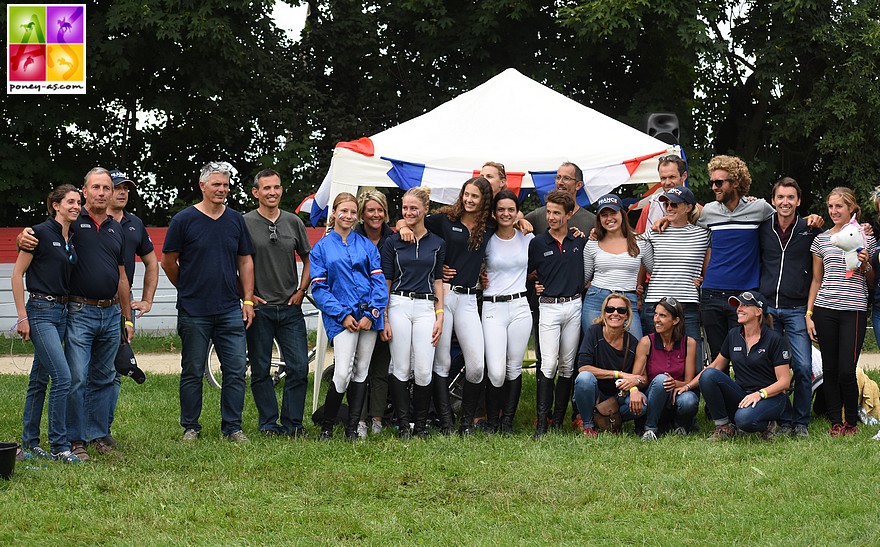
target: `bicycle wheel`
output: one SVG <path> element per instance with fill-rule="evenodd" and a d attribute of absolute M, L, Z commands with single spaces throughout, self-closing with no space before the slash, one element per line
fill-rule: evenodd
<path fill-rule="evenodd" d="M 278 385 L 286 375 L 286 366 L 277 340 L 273 340 L 273 350 L 270 362 L 270 372 L 274 385 Z"/>
<path fill-rule="evenodd" d="M 215 351 L 214 345 L 212 342 L 208 349 L 205 371 L 205 375 L 210 386 L 220 389 L 222 385 L 222 374 L 219 359 Z"/>

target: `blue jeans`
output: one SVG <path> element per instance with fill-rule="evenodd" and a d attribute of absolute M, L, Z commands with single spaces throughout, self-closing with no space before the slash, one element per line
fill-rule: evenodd
<path fill-rule="evenodd" d="M 681 303 L 684 308 L 685 316 L 685 334 L 696 341 L 697 349 L 696 374 L 702 370 L 704 357 L 701 330 L 700 307 L 698 303 Z M 653 317 L 655 310 L 657 304 L 645 302 L 642 309 L 642 328 L 645 335 L 655 332 Z"/>
<path fill-rule="evenodd" d="M 871 318 L 874 336 L 877 343 L 878 347 L 880 347 L 880 303 L 875 303 L 872 307 L 872 314 Z"/>
<path fill-rule="evenodd" d="M 578 408 L 585 428 L 594 427 L 593 418 L 593 410 L 597 403 L 610 397 L 601 392 L 598 387 L 598 379 L 591 373 L 586 371 L 578 373 L 575 379 L 574 396 Z M 623 421 L 633 420 L 637 415 L 633 414 L 629 407 L 630 397 L 628 395 L 624 397 L 617 396 L 621 417 Z"/>
<path fill-rule="evenodd" d="M 768 313 L 773 317 L 775 330 L 786 337 L 792 353 L 791 366 L 794 379 L 793 404 L 786 398 L 786 406 L 780 421 L 791 426 L 798 425 L 808 426 L 810 420 L 812 397 L 812 349 L 805 322 L 806 306 L 789 308 L 769 308 Z"/>
<path fill-rule="evenodd" d="M 677 396 L 673 406 L 672 401 L 672 394 L 664 389 L 663 382 L 669 377 L 664 374 L 659 374 L 652 380 L 647 389 L 645 395 L 647 399 L 645 429 L 657 432 L 663 418 L 669 414 L 664 415 L 664 411 L 669 411 L 674 417 L 674 426 L 688 428 L 697 413 L 699 404 L 699 395 L 692 391 L 687 391 Z"/>
<path fill-rule="evenodd" d="M 202 407 L 202 388 L 209 345 L 212 341 L 221 364 L 222 380 L 220 403 L 222 434 L 228 435 L 242 429 L 241 425 L 244 401 L 246 362 L 246 340 L 245 327 L 240 309 L 225 314 L 209 316 L 191 316 L 180 310 L 178 316 L 178 333 L 181 338 L 180 420 L 180 425 L 185 429 L 201 430 L 199 419 Z"/>
<path fill-rule="evenodd" d="M 22 437 L 24 447 L 31 448 L 39 444 L 40 432 L 40 422 L 47 386 L 51 377 L 48 406 L 48 438 L 52 454 L 70 450 L 70 444 L 67 438 L 67 403 L 71 382 L 71 375 L 62 344 L 67 327 L 67 307 L 63 304 L 30 298 L 26 306 L 31 338 L 34 345 L 34 359 L 28 385 L 23 416 L 23 432 Z"/>
<path fill-rule="evenodd" d="M 766 430 L 770 421 L 779 420 L 785 407 L 786 397 L 782 394 L 758 401 L 754 407 L 738 408 L 738 404 L 748 393 L 725 373 L 715 368 L 706 368 L 700 377 L 699 381 L 700 389 L 716 425 L 724 425 L 732 420 L 739 429 L 748 432 L 758 432 Z"/>
<path fill-rule="evenodd" d="M 602 305 L 606 297 L 614 292 L 610 290 L 591 286 L 586 292 L 583 301 L 581 320 L 581 326 L 582 332 L 585 332 L 602 311 Z M 630 300 L 632 309 L 632 319 L 628 330 L 638 341 L 642 336 L 642 325 L 638 310 L 638 295 L 634 292 L 617 293 L 622 294 Z"/>
<path fill-rule="evenodd" d="M 121 338 L 120 330 L 121 316 L 119 304 L 104 308 L 87 304 L 67 302 L 68 318 L 65 342 L 65 351 L 71 374 L 71 385 L 67 410 L 68 438 L 72 441 L 91 441 L 109 435 L 109 408 L 116 371 L 114 361 Z"/>
<path fill-rule="evenodd" d="M 259 427 L 260 431 L 272 431 L 290 433 L 303 427 L 302 423 L 307 389 L 308 357 L 306 326 L 301 306 L 293 305 L 263 305 L 256 306 L 254 319 L 246 334 L 248 357 L 251 373 L 251 389 L 258 412 Z M 270 374 L 270 365 L 274 339 L 278 340 L 286 370 L 281 408 L 281 426 L 277 424 L 279 415 L 274 384 Z"/>

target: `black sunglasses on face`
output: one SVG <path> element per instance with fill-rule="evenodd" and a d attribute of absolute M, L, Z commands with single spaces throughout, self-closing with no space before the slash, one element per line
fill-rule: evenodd
<path fill-rule="evenodd" d="M 628 310 L 625 306 L 618 307 L 610 306 L 606 306 L 604 309 L 605 313 L 610 314 L 614 313 L 615 311 L 619 314 L 622 315 L 626 315 Z"/>
<path fill-rule="evenodd" d="M 733 182 L 733 180 L 729 178 L 725 178 L 727 179 L 714 179 L 709 181 L 711 186 L 713 187 L 717 186 L 721 186 L 726 182 L 734 183 Z"/>

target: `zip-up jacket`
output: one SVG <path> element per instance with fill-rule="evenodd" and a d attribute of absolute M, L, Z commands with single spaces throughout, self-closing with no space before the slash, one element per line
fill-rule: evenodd
<path fill-rule="evenodd" d="M 784 245 L 776 229 L 778 215 L 774 213 L 771 217 L 762 223 L 759 228 L 759 234 L 761 249 L 761 273 L 759 290 L 769 301 L 770 306 L 776 308 L 792 308 L 806 305 L 812 276 L 812 255 L 809 250 L 813 240 L 822 230 L 815 228 L 809 228 L 804 218 L 797 218 L 788 242 Z"/>

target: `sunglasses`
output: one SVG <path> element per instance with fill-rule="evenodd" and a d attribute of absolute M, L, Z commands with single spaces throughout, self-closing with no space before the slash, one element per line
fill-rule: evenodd
<path fill-rule="evenodd" d="M 616 312 L 621 315 L 626 315 L 628 311 L 627 307 L 623 306 L 618 307 L 612 306 L 606 306 L 604 309 L 605 313 L 610 314 Z"/>
<path fill-rule="evenodd" d="M 268 226 L 269 232 L 269 238 L 271 243 L 277 243 L 278 239 L 277 228 L 275 225 L 270 225 Z"/>
<path fill-rule="evenodd" d="M 65 245 L 65 251 L 67 252 L 68 258 L 70 264 L 77 264 L 77 257 L 76 252 L 74 246 L 72 242 L 68 241 Z"/>
<path fill-rule="evenodd" d="M 725 182 L 733 183 L 734 182 L 731 178 L 728 178 L 724 179 L 714 179 L 709 181 L 711 186 L 713 187 L 718 186 L 718 187 L 722 186 Z"/>
<path fill-rule="evenodd" d="M 663 304 L 666 309 L 675 317 L 679 316 L 677 309 L 678 303 L 676 299 L 672 297 L 662 297 L 658 303 Z"/>
<path fill-rule="evenodd" d="M 682 158 L 676 155 L 665 155 L 667 156 L 662 156 L 658 158 L 658 161 L 661 162 L 671 161 L 674 162 L 679 161 L 683 161 Z"/>
<path fill-rule="evenodd" d="M 763 308 L 763 303 L 755 297 L 752 293 L 747 291 L 748 292 L 743 292 L 740 296 L 741 299 L 749 302 L 753 302 L 755 306 Z"/>

